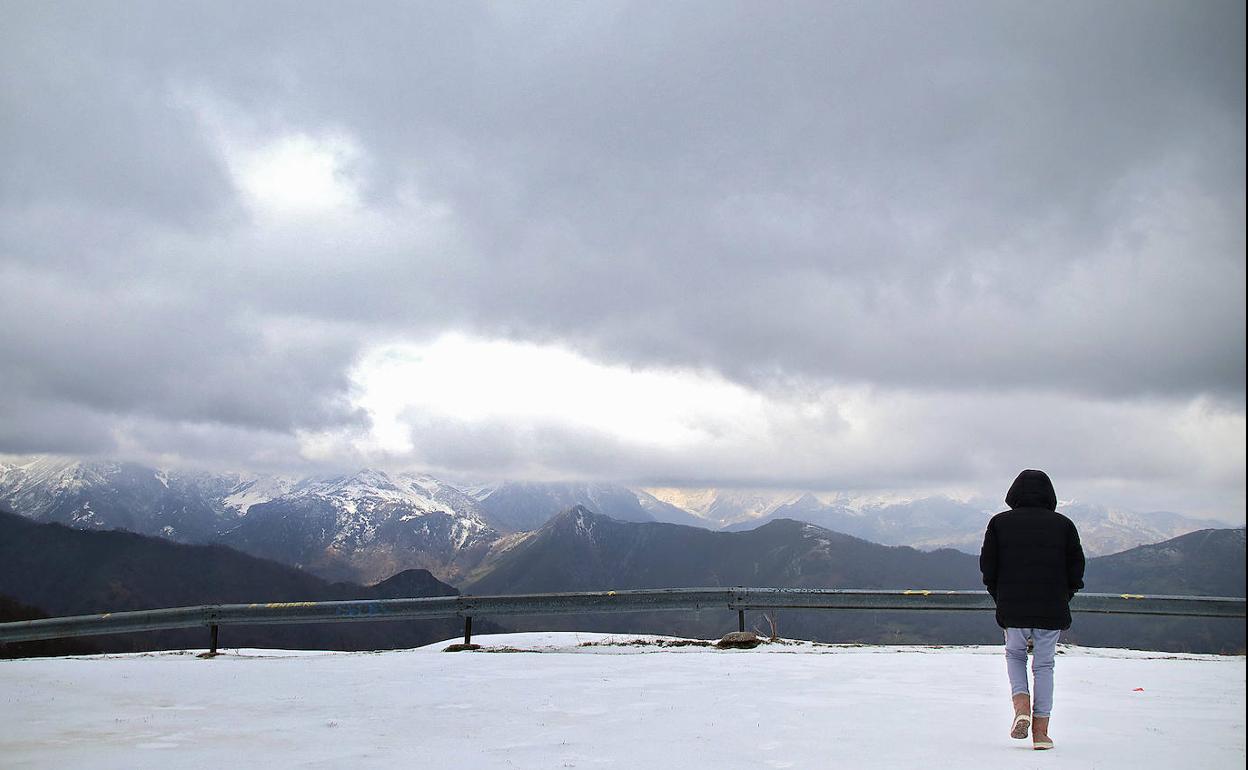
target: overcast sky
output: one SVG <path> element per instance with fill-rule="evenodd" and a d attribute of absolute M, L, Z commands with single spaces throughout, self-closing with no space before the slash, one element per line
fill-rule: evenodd
<path fill-rule="evenodd" d="M 1177 2 L 449 3 L 0 2 L 0 453 L 56 453 L 242 469 L 417 468 L 457 477 L 615 480 L 638 484 L 964 492 L 999 497 L 1021 467 L 1048 469 L 1062 497 L 1244 520 L 1245 467 L 1245 20 L 1242 0 Z"/>

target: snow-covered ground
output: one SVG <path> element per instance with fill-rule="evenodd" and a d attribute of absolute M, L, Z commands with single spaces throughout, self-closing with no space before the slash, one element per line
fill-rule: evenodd
<path fill-rule="evenodd" d="M 443 643 L 415 650 L 373 653 L 232 651 L 207 661 L 190 652 L 0 661 L 0 767 L 340 767 L 481 768 L 850 768 L 865 767 L 1050 768 L 1243 768 L 1245 760 L 1245 660 L 1235 658 L 1063 647 L 1058 660 L 1053 752 L 1036 752 L 1007 736 L 1011 713 L 1000 647 L 856 647 L 789 644 L 739 651 L 653 645 L 611 645 L 637 637 L 563 633 L 484 636 L 473 639 L 500 652 L 442 654 Z"/>

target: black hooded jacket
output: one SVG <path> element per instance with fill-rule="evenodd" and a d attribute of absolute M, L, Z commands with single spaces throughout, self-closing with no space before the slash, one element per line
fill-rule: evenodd
<path fill-rule="evenodd" d="M 1082 586 L 1085 561 L 1077 529 L 1072 521 L 1055 510 L 1057 501 L 1052 483 L 1044 471 L 1024 470 L 1015 480 L 1006 497 L 1010 510 L 995 515 L 988 524 L 980 557 L 980 567 L 984 583 L 997 604 L 996 619 L 1002 628 L 1068 629 L 1071 624 L 1069 601 Z"/>

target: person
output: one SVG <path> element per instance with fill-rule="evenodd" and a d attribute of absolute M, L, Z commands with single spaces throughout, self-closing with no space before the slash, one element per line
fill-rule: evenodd
<path fill-rule="evenodd" d="M 1010 734 L 1015 739 L 1026 739 L 1030 728 L 1034 750 L 1053 749 L 1049 728 L 1053 700 L 1055 655 L 1059 634 L 1071 626 L 1070 601 L 1082 586 L 1085 561 L 1076 525 L 1056 510 L 1057 500 L 1052 482 L 1043 471 L 1027 469 L 1018 474 L 1005 498 L 1010 510 L 994 515 L 987 525 L 980 557 L 981 576 L 996 605 L 996 622 L 1004 629 L 1006 662 L 1014 713 Z M 1028 686 L 1027 661 L 1029 647 L 1033 654 L 1034 700 Z"/>

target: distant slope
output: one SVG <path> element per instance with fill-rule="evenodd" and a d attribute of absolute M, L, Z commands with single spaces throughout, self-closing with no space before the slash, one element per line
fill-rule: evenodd
<path fill-rule="evenodd" d="M 924 549 L 954 548 L 977 556 L 987 522 L 1001 508 L 997 506 L 986 508 L 983 502 L 962 501 L 940 496 L 897 502 L 856 505 L 825 501 L 813 494 L 808 493 L 780 505 L 763 518 L 743 520 L 724 528 L 729 531 L 745 531 L 777 518 L 795 519 L 883 544 L 911 546 Z M 1090 557 L 1121 552 L 1140 545 L 1160 542 L 1194 531 L 1222 526 L 1216 521 L 1192 518 L 1165 511 L 1143 512 L 1125 511 L 1087 503 L 1071 503 L 1059 509 L 1078 525 L 1085 552 Z"/>
<path fill-rule="evenodd" d="M 247 515 L 220 538 L 223 543 L 254 555 L 295 565 L 327 579 L 373 582 L 405 569 L 420 568 L 450 580 L 476 565 L 499 534 L 486 524 L 477 503 L 462 492 L 429 476 L 365 470 L 352 475 L 303 484 L 276 499 L 250 505 Z"/>
<path fill-rule="evenodd" d="M 486 571 L 465 585 L 465 590 L 478 594 L 696 586 L 885 587 L 920 587 L 975 588 L 981 586 L 974 557 L 953 551 L 923 552 L 911 548 L 883 546 L 793 520 L 776 520 L 754 530 L 733 534 L 671 524 L 620 522 L 578 506 L 561 513 L 522 544 L 512 548 Z"/>
<path fill-rule="evenodd" d="M 301 567 L 330 580 L 374 581 L 408 568 L 424 568 L 448 580 L 474 564 L 498 535 L 485 524 L 475 501 L 461 491 L 426 475 L 365 470 L 350 475 L 297 480 L 271 476 L 247 476 L 163 470 L 133 463 L 91 462 L 45 457 L 0 466 L 0 505 L 37 521 L 62 523 L 75 528 L 100 531 L 120 529 L 186 543 L 223 543 L 256 555 Z"/>
<path fill-rule="evenodd" d="M 718 529 L 752 528 L 761 524 L 779 507 L 793 502 L 801 497 L 801 493 L 790 491 L 713 488 L 671 488 L 650 487 L 642 489 L 641 492 L 662 502 L 689 512 L 710 527 Z"/>
<path fill-rule="evenodd" d="M 455 595 L 457 590 L 416 569 L 369 587 L 343 583 L 332 584 L 297 569 L 240 553 L 226 547 L 184 545 L 121 531 L 94 532 L 77 530 L 56 524 L 40 524 L 0 511 L 0 593 L 55 616 L 218 603 L 330 600 Z M 413 646 L 456 634 L 459 625 L 453 621 L 431 621 L 239 627 L 222 628 L 223 645 L 339 649 L 370 649 Z M 106 649 L 152 649 L 204 645 L 205 632 L 177 631 L 114 637 L 96 637 Z"/>
<path fill-rule="evenodd" d="M 610 484 L 582 483 L 543 483 L 508 481 L 486 487 L 478 491 L 477 500 L 484 512 L 486 521 L 501 532 L 508 533 L 536 530 L 561 511 L 579 505 L 591 511 L 623 521 L 646 522 L 656 520 L 639 501 L 637 495 L 627 488 Z"/>
<path fill-rule="evenodd" d="M 1191 533 L 1165 542 L 1137 547 L 1129 551 L 1089 560 L 1086 577 L 1087 590 L 1091 592 L 1185 595 L 1245 596 L 1245 529 L 1212 529 Z M 1076 643 L 1100 646 L 1128 646 L 1132 644 L 1145 644 L 1157 649 L 1184 651 L 1211 651 L 1243 654 L 1245 647 L 1245 621 L 1191 618 L 1167 618 L 1131 619 L 1100 616 L 1084 616 L 1076 618 L 1076 625 L 1068 636 Z"/>
<path fill-rule="evenodd" d="M 1151 594 L 1245 596 L 1245 528 L 1233 529 L 1209 529 L 1191 533 L 1160 543 L 1141 546 L 1127 551 L 1090 560 L 1086 580 L 1089 591 L 1147 593 Z"/>
<path fill-rule="evenodd" d="M 19 465 L 0 465 L 0 505 L 38 521 L 60 523 L 82 529 L 121 529 L 165 538 L 180 542 L 211 542 L 237 515 L 221 501 L 239 482 L 239 477 L 191 473 L 169 473 L 133 463 L 80 462 L 54 458 L 38 458 Z"/>
<path fill-rule="evenodd" d="M 632 490 L 637 497 L 638 501 L 645 511 L 656 521 L 667 523 L 711 529 L 715 529 L 716 525 L 688 511 L 670 503 L 663 501 L 643 490 Z"/>
<path fill-rule="evenodd" d="M 524 536 L 469 580 L 465 593 L 480 594 L 740 585 L 782 587 L 977 588 L 980 584 L 975 558 L 951 550 L 927 553 L 904 547 L 881 546 L 797 521 L 777 520 L 749 532 L 727 533 L 669 524 L 619 522 L 578 506 L 556 516 L 542 529 Z M 781 632 L 803 638 L 857 642 L 988 641 L 998 636 L 990 618 L 948 614 L 785 612 Z M 735 626 L 735 613 L 708 611 L 702 612 L 507 619 L 511 627 L 649 632 L 713 637 Z M 749 624 L 767 624 L 761 613 L 751 613 Z"/>

